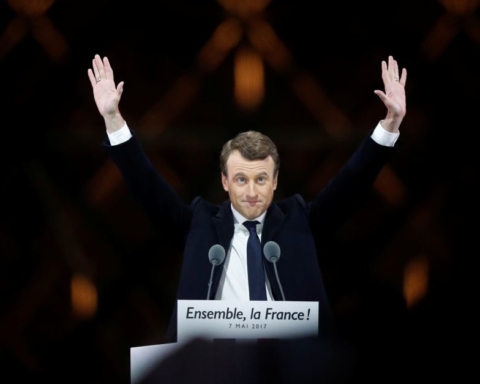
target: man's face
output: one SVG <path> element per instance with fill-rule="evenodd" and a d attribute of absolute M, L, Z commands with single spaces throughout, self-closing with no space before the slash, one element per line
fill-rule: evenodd
<path fill-rule="evenodd" d="M 274 176 L 274 161 L 270 156 L 264 160 L 245 160 L 238 151 L 233 151 L 227 161 L 226 165 L 228 177 L 222 173 L 222 183 L 224 190 L 228 192 L 233 206 L 237 211 L 250 220 L 259 216 L 267 210 L 273 199 L 274 191 L 276 190 L 278 174 Z"/>

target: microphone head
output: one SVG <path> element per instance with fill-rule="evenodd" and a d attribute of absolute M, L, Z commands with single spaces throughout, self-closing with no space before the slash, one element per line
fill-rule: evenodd
<path fill-rule="evenodd" d="M 208 256 L 211 264 L 215 265 L 215 266 L 220 264 L 224 261 L 225 257 L 225 249 L 219 244 L 214 244 L 210 249 L 208 253 Z"/>
<path fill-rule="evenodd" d="M 264 246 L 264 250 L 263 248 L 265 258 L 270 262 L 274 263 L 278 261 L 281 253 L 279 245 L 276 242 L 272 241 L 268 241 Z"/>

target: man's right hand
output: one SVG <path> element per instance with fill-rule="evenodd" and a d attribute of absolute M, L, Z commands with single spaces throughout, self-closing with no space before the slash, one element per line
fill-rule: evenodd
<path fill-rule="evenodd" d="M 89 68 L 87 72 L 93 89 L 94 98 L 98 109 L 105 121 L 107 132 L 112 133 L 123 127 L 125 122 L 119 111 L 119 104 L 123 89 L 124 81 L 120 82 L 116 87 L 115 85 L 113 71 L 107 57 L 101 59 L 99 55 L 96 55 L 92 61 L 92 68 Z"/>

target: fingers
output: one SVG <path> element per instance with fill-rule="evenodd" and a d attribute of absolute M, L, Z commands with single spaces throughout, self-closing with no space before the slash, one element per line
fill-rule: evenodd
<path fill-rule="evenodd" d="M 92 60 L 92 68 L 87 71 L 92 87 L 96 85 L 99 81 L 104 80 L 114 80 L 113 71 L 110 65 L 108 58 L 104 56 L 103 61 L 97 53 Z"/>
<path fill-rule="evenodd" d="M 397 81 L 405 87 L 407 76 L 407 72 L 405 68 L 402 69 L 401 76 L 400 75 L 399 69 L 397 61 L 392 56 L 388 56 L 388 63 L 382 60 L 382 78 L 385 83 L 393 81 Z"/>
<path fill-rule="evenodd" d="M 389 56 L 388 61 L 389 61 L 388 66 L 388 71 L 391 79 L 395 81 L 398 81 L 399 77 L 398 63 L 397 62 L 392 56 Z"/>
<path fill-rule="evenodd" d="M 406 82 L 407 78 L 407 71 L 404 67 L 402 70 L 402 74 L 400 79 L 400 83 L 405 87 Z"/>
<path fill-rule="evenodd" d="M 106 79 L 106 75 L 105 70 L 104 63 L 98 54 L 96 54 L 94 59 L 98 72 L 97 81 L 101 80 L 102 79 Z"/>
<path fill-rule="evenodd" d="M 122 80 L 117 86 L 117 93 L 120 97 L 121 96 L 123 92 L 124 83 Z"/>
<path fill-rule="evenodd" d="M 385 80 L 394 81 L 398 81 L 399 77 L 398 65 L 396 61 L 392 56 L 388 56 L 388 65 L 383 60 L 382 65 L 382 77 L 385 82 Z"/>
<path fill-rule="evenodd" d="M 384 82 L 385 83 L 388 79 L 388 70 L 387 63 L 384 61 L 383 60 L 381 64 L 382 70 L 382 79 Z"/>
<path fill-rule="evenodd" d="M 102 79 L 106 79 L 107 77 L 104 62 L 97 53 L 92 61 L 92 69 L 94 77 L 96 79 L 96 83 Z M 108 63 L 108 59 L 105 58 L 106 62 Z"/>
<path fill-rule="evenodd" d="M 387 99 L 387 97 L 385 93 L 379 90 L 375 90 L 374 93 L 385 103 Z"/>
<path fill-rule="evenodd" d="M 113 81 L 114 80 L 113 71 L 110 65 L 109 61 L 107 57 L 104 57 L 103 61 L 105 76 L 105 78 Z"/>
<path fill-rule="evenodd" d="M 87 72 L 89 78 L 91 83 L 92 87 L 94 87 L 96 83 L 96 79 L 94 74 L 93 73 L 92 69 L 88 69 Z"/>
<path fill-rule="evenodd" d="M 100 77 L 99 72 L 99 70 L 97 64 L 96 57 L 99 55 L 95 55 L 92 61 L 92 68 L 93 74 L 96 80 L 97 79 Z"/>

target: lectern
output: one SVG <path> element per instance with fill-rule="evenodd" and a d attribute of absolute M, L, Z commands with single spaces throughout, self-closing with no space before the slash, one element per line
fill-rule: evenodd
<path fill-rule="evenodd" d="M 230 301 L 178 300 L 178 342 L 145 346 L 131 348 L 131 384 L 194 384 L 205 383 L 214 384 L 313 383 L 339 384 L 346 382 L 353 364 L 352 352 L 345 344 L 319 337 L 318 330 L 318 302 L 258 301 Z"/>

